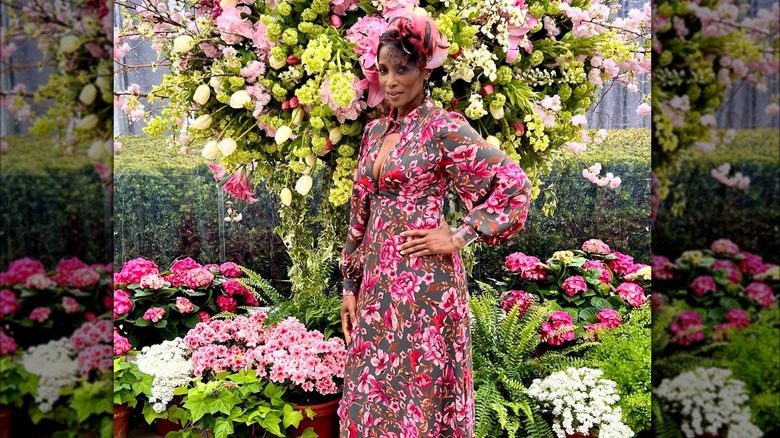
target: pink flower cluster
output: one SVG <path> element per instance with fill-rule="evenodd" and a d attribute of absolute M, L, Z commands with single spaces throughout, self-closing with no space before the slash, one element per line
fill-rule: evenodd
<path fill-rule="evenodd" d="M 30 276 L 37 274 L 46 274 L 45 268 L 40 261 L 28 258 L 24 258 L 11 262 L 6 272 L 0 273 L 0 284 L 6 285 L 21 284 L 25 284 Z"/>
<path fill-rule="evenodd" d="M 635 267 L 633 257 L 616 251 L 611 254 L 617 258 L 608 261 L 607 264 L 612 271 L 618 274 L 625 275 L 630 274 L 633 269 Z"/>
<path fill-rule="evenodd" d="M 598 323 L 589 324 L 585 327 L 586 331 L 593 331 L 599 329 L 609 329 L 618 327 L 622 322 L 622 318 L 620 314 L 616 311 L 612 309 L 605 308 L 598 312 L 596 316 L 598 317 L 599 321 Z"/>
<path fill-rule="evenodd" d="M 105 270 L 105 265 L 100 264 L 89 266 L 74 256 L 73 258 L 63 260 L 58 265 L 56 269 L 57 273 L 50 277 L 58 285 L 62 287 L 67 286 L 72 286 L 78 288 L 84 288 L 94 286 L 98 284 L 100 280 L 100 275 L 97 269 Z M 45 282 L 45 278 L 40 280 Z"/>
<path fill-rule="evenodd" d="M 153 307 L 146 310 L 142 319 L 151 321 L 155 323 L 159 322 L 165 315 L 165 310 L 159 307 Z"/>
<path fill-rule="evenodd" d="M 81 308 L 80 304 L 74 298 L 66 296 L 62 298 L 62 302 L 61 303 L 65 312 L 69 314 L 74 313 L 78 313 Z"/>
<path fill-rule="evenodd" d="M 573 340 L 575 336 L 574 327 L 572 318 L 568 313 L 561 311 L 554 311 L 547 322 L 543 323 L 541 329 L 541 340 L 552 345 L 560 345 L 565 342 Z"/>
<path fill-rule="evenodd" d="M 737 254 L 740 252 L 739 248 L 735 243 L 728 239 L 718 239 L 711 244 L 711 250 L 716 253 L 723 254 Z"/>
<path fill-rule="evenodd" d="M 736 269 L 734 265 L 731 261 L 727 260 L 718 260 L 711 265 L 711 269 L 714 271 L 719 270 L 725 270 L 729 272 L 728 281 L 733 284 L 739 284 L 741 279 L 741 275 Z"/>
<path fill-rule="evenodd" d="M 151 274 L 160 274 L 157 265 L 153 262 L 142 258 L 138 258 L 127 262 L 126 262 L 119 273 L 114 275 L 114 283 L 123 285 L 126 284 L 140 283 L 140 280 L 145 276 Z"/>
<path fill-rule="evenodd" d="M 744 258 L 738 262 L 738 266 L 739 270 L 745 274 L 754 275 L 763 273 L 770 268 L 771 265 L 763 263 L 762 257 L 758 255 L 747 252 L 743 252 L 739 254 Z"/>
<path fill-rule="evenodd" d="M 521 252 L 517 252 L 506 257 L 505 262 L 505 266 L 509 271 L 511 273 L 520 273 L 522 279 L 535 281 L 546 280 L 549 272 L 541 263 L 537 257 L 529 256 Z"/>
<path fill-rule="evenodd" d="M 15 292 L 9 289 L 4 289 L 0 291 L 0 319 L 4 318 L 5 316 L 13 314 L 19 308 L 19 304 Z"/>
<path fill-rule="evenodd" d="M 176 306 L 179 312 L 184 313 L 190 313 L 194 311 L 194 307 L 192 303 L 189 299 L 182 297 L 176 297 Z"/>
<path fill-rule="evenodd" d="M 601 283 L 608 284 L 612 281 L 612 275 L 608 268 L 602 261 L 598 260 L 589 260 L 582 266 L 583 270 L 587 271 L 591 269 L 597 269 L 601 271 L 600 275 L 598 279 Z"/>
<path fill-rule="evenodd" d="M 227 277 L 237 277 L 241 275 L 241 271 L 238 265 L 232 262 L 225 262 L 219 266 L 219 269 L 222 274 Z"/>
<path fill-rule="evenodd" d="M 675 277 L 674 266 L 667 257 L 654 255 L 652 257 L 652 275 L 653 279 L 662 280 L 671 280 Z"/>
<path fill-rule="evenodd" d="M 113 352 L 115 356 L 118 356 L 124 354 L 132 349 L 132 347 L 127 338 L 124 337 L 119 333 L 117 328 L 114 328 L 113 337 Z"/>
<path fill-rule="evenodd" d="M 751 315 L 746 311 L 739 308 L 732 308 L 725 314 L 726 321 L 722 323 L 718 324 L 714 328 L 716 332 L 720 331 L 747 328 L 751 322 Z"/>
<path fill-rule="evenodd" d="M 709 275 L 700 276 L 695 278 L 691 285 L 691 288 L 698 297 L 702 297 L 708 292 L 714 292 L 716 289 L 716 285 L 713 278 Z"/>
<path fill-rule="evenodd" d="M 210 285 L 216 276 L 208 269 L 204 267 L 197 268 L 191 269 L 182 274 L 180 274 L 182 283 L 193 289 Z"/>
<path fill-rule="evenodd" d="M 593 254 L 598 254 L 607 255 L 611 253 L 609 246 L 599 239 L 591 239 L 583 243 L 582 250 L 588 253 Z"/>
<path fill-rule="evenodd" d="M 628 282 L 623 282 L 616 289 L 616 291 L 620 297 L 634 307 L 640 307 L 647 302 L 647 298 L 642 287 L 634 283 Z"/>
<path fill-rule="evenodd" d="M 745 289 L 747 296 L 761 306 L 765 308 L 771 307 L 776 302 L 776 298 L 770 286 L 764 283 L 758 282 L 751 282 Z"/>
<path fill-rule="evenodd" d="M 670 325 L 669 329 L 671 333 L 671 337 L 672 341 L 678 344 L 687 346 L 699 341 L 703 340 L 704 336 L 701 317 L 694 311 L 683 311 L 675 322 Z"/>
<path fill-rule="evenodd" d="M 29 318 L 30 320 L 40 322 L 38 323 L 43 323 L 48 320 L 52 312 L 50 308 L 44 307 L 37 307 L 30 312 Z"/>
<path fill-rule="evenodd" d="M 243 296 L 245 301 L 246 305 L 253 306 L 258 306 L 259 302 L 253 293 L 242 284 L 238 281 L 233 279 L 229 279 L 222 283 L 222 287 L 225 292 L 229 297 L 238 296 Z"/>
<path fill-rule="evenodd" d="M 528 311 L 535 303 L 533 296 L 531 294 L 521 290 L 511 290 L 501 294 L 500 301 L 501 306 L 505 312 L 509 312 L 514 306 L 518 305 L 519 314 L 521 315 Z"/>
<path fill-rule="evenodd" d="M 4 329 L 0 328 L 0 356 L 4 356 L 9 355 L 14 352 L 18 349 L 18 345 L 16 344 L 14 339 L 10 336 L 6 335 Z"/>
<path fill-rule="evenodd" d="M 133 306 L 129 293 L 123 290 L 114 290 L 114 319 L 118 318 L 118 316 L 130 312 Z"/>
<path fill-rule="evenodd" d="M 147 289 L 158 290 L 163 288 L 165 284 L 165 279 L 161 275 L 157 274 L 148 274 L 141 278 L 140 283 L 140 288 Z"/>
<path fill-rule="evenodd" d="M 79 352 L 77 358 L 80 368 L 80 375 L 87 376 L 91 370 L 98 370 L 103 374 L 113 369 L 113 362 L 112 345 L 113 339 L 111 333 L 112 321 L 106 320 L 101 320 L 94 322 L 87 322 L 77 329 L 70 338 L 70 342 L 71 346 L 74 350 Z"/>
<path fill-rule="evenodd" d="M 25 283 L 25 286 L 30 289 L 45 290 L 54 287 L 57 283 L 45 274 L 36 274 L 29 276 Z"/>
<path fill-rule="evenodd" d="M 192 269 L 202 268 L 202 266 L 190 257 L 185 258 L 176 260 L 172 265 L 170 269 L 174 274 L 182 274 Z"/>
<path fill-rule="evenodd" d="M 578 275 L 569 277 L 563 282 L 561 286 L 566 294 L 572 297 L 576 295 L 577 293 L 587 291 L 587 285 L 583 277 Z"/>

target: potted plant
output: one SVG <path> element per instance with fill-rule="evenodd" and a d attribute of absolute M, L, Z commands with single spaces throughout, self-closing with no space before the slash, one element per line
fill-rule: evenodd
<path fill-rule="evenodd" d="M 12 433 L 13 408 L 21 408 L 29 396 L 34 396 L 36 392 L 38 377 L 26 371 L 20 362 L 23 352 L 19 350 L 11 351 L 4 349 L 0 355 L 0 397 L 0 438 L 10 438 Z M 7 344 L 3 347 L 10 347 L 8 340 L 2 339 L 0 344 Z M 6 336 L 0 329 L 0 337 Z"/>
<path fill-rule="evenodd" d="M 114 396 L 113 400 L 114 408 L 114 438 L 124 438 L 127 433 L 130 414 L 137 405 L 139 396 L 150 391 L 153 379 L 151 375 L 141 372 L 133 358 L 138 353 L 129 349 L 129 343 L 114 330 L 114 356 L 113 380 Z"/>
<path fill-rule="evenodd" d="M 600 436 L 630 437 L 634 435 L 633 431 L 621 421 L 622 413 L 620 407 L 615 405 L 620 398 L 615 390 L 616 382 L 602 378 L 603 373 L 599 370 L 585 367 L 579 368 L 572 367 L 551 374 L 543 379 L 535 379 L 527 391 L 528 396 L 538 403 L 542 411 L 548 415 L 555 435 L 559 438 L 571 437 Z"/>

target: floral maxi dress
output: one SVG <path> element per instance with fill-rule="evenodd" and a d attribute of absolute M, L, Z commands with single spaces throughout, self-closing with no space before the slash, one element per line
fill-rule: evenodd
<path fill-rule="evenodd" d="M 524 225 L 530 201 L 530 186 L 523 170 L 501 151 L 491 146 L 459 114 L 447 112 L 426 100 L 398 122 L 393 115 L 371 121 L 365 128 L 351 200 L 348 237 L 343 256 L 344 295 L 357 295 L 357 325 L 353 331 L 346 365 L 344 395 L 339 409 L 341 438 L 473 437 L 474 402 L 467 285 L 462 261 L 458 253 L 411 258 L 400 255 L 398 247 L 406 240 L 399 235 L 406 229 L 432 229 L 440 226 L 443 213 L 443 200 L 448 189 L 453 186 L 469 212 L 463 219 L 467 241 L 474 237 L 489 244 L 496 244 L 516 235 Z M 374 180 L 372 170 L 384 136 L 397 131 L 401 136 L 381 167 L 379 181 Z"/>

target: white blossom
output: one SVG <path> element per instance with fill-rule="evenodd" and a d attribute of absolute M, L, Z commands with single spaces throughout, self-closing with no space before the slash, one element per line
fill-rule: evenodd
<path fill-rule="evenodd" d="M 153 382 L 149 401 L 156 412 L 160 413 L 166 410 L 168 405 L 174 396 L 173 389 L 187 384 L 193 376 L 193 367 L 189 359 L 189 353 L 180 337 L 175 339 L 151 346 L 144 347 L 137 359 L 137 364 L 140 371 L 153 376 Z"/>

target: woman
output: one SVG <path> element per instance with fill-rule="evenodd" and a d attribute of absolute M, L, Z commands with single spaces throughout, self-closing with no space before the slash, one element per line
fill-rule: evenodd
<path fill-rule="evenodd" d="M 446 56 L 446 46 L 435 24 L 425 16 L 395 19 L 379 41 L 377 61 L 379 83 L 391 108 L 389 116 L 371 121 L 365 128 L 351 201 L 348 237 L 343 258 L 344 290 L 342 322 L 349 351 L 346 369 L 344 395 L 339 411 L 342 437 L 472 437 L 474 408 L 467 283 L 459 250 L 476 239 L 493 245 L 515 236 L 525 223 L 531 188 L 523 171 L 502 152 L 494 148 L 477 134 L 463 117 L 437 107 L 425 97 L 424 88 L 433 68 L 439 67 Z M 443 219 L 443 199 L 449 187 L 454 187 L 468 210 L 462 225 L 453 232 Z"/>

